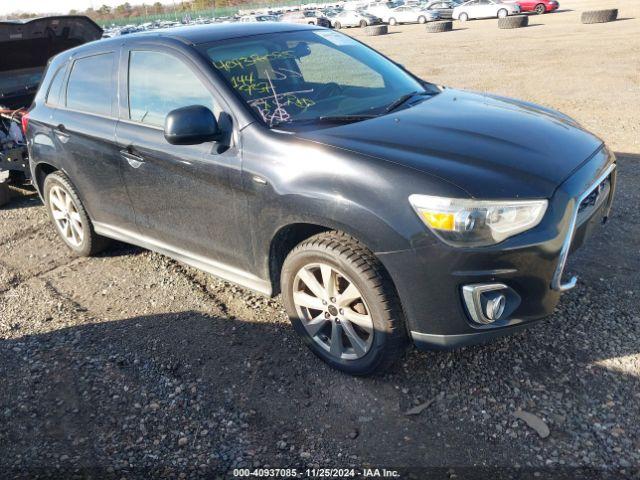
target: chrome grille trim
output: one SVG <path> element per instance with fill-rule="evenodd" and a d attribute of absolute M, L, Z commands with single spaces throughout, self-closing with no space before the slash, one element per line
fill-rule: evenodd
<path fill-rule="evenodd" d="M 577 225 L 578 215 L 580 206 L 585 199 L 609 177 L 616 167 L 616 163 L 612 163 L 577 199 L 576 197 L 569 228 L 561 249 L 557 267 L 552 278 L 551 289 L 562 292 L 574 288 L 577 283 L 577 276 L 573 276 L 568 282 L 563 283 L 562 278 L 571 245 Z M 609 189 L 609 196 L 613 194 L 613 189 Z"/>

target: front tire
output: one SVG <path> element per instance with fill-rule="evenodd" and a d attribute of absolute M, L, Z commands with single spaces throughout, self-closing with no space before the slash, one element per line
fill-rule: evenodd
<path fill-rule="evenodd" d="M 398 23 L 397 22 L 395 18 L 390 18 L 388 23 L 389 23 L 390 26 L 394 26 Z"/>
<path fill-rule="evenodd" d="M 359 24 L 360 28 L 364 28 L 368 26 L 367 21 L 365 20 L 361 20 Z"/>
<path fill-rule="evenodd" d="M 508 11 L 505 9 L 499 9 L 497 13 L 497 18 L 506 18 L 508 15 Z"/>
<path fill-rule="evenodd" d="M 284 262 L 281 278 L 281 289 L 286 310 L 294 328 L 314 354 L 334 368 L 353 375 L 366 375 L 383 371 L 397 361 L 404 353 L 407 342 L 407 336 L 400 302 L 391 280 L 376 257 L 357 240 L 346 234 L 333 231 L 316 235 L 303 242 L 293 249 Z"/>
<path fill-rule="evenodd" d="M 80 256 L 92 256 L 103 250 L 108 244 L 108 240 L 96 234 L 92 223 L 74 187 L 66 176 L 60 172 L 54 172 L 46 177 L 43 186 L 43 195 L 49 216 L 53 222 L 59 236 L 74 253 Z"/>
<path fill-rule="evenodd" d="M 424 16 L 420 16 L 418 19 L 418 23 L 421 24 L 427 23 L 425 22 L 427 21 L 426 18 Z"/>
<path fill-rule="evenodd" d="M 468 14 L 463 12 L 464 13 L 459 14 L 458 19 L 459 21 L 464 22 L 468 21 L 469 17 L 468 18 Z"/>
<path fill-rule="evenodd" d="M 334 29 L 338 30 L 341 29 L 341 23 L 339 21 L 335 21 L 337 22 L 334 22 Z"/>

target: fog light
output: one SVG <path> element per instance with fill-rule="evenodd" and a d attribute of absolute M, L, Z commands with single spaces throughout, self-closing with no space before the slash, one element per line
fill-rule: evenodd
<path fill-rule="evenodd" d="M 506 319 L 516 310 L 520 303 L 520 296 L 512 289 L 506 285 L 501 283 L 488 283 L 486 284 L 475 284 L 463 286 L 462 291 L 464 302 L 471 318 L 475 323 L 486 325 Z"/>
<path fill-rule="evenodd" d="M 495 292 L 488 292 L 481 294 L 481 304 L 483 304 L 483 310 L 486 318 L 493 321 L 498 320 L 504 312 L 506 304 L 506 297 L 503 293 Z"/>

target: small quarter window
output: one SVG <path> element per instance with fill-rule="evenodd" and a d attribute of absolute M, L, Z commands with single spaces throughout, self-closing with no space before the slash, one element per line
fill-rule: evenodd
<path fill-rule="evenodd" d="M 67 88 L 66 106 L 71 109 L 108 116 L 112 116 L 112 109 L 114 86 L 112 75 L 114 63 L 114 55 L 110 53 L 78 59 L 73 65 Z"/>
<path fill-rule="evenodd" d="M 46 103 L 54 106 L 58 106 L 62 104 L 61 99 L 61 95 L 62 85 L 64 80 L 66 68 L 66 63 L 56 71 L 52 80 L 47 94 Z"/>

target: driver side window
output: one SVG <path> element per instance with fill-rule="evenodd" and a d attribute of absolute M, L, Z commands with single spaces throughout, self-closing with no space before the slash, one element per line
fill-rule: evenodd
<path fill-rule="evenodd" d="M 177 108 L 195 105 L 202 105 L 214 112 L 214 102 L 211 95 L 191 69 L 179 59 L 171 55 L 159 52 L 149 51 L 132 51 L 129 60 L 129 118 L 134 121 L 150 125 L 162 127 L 168 113 Z"/>

